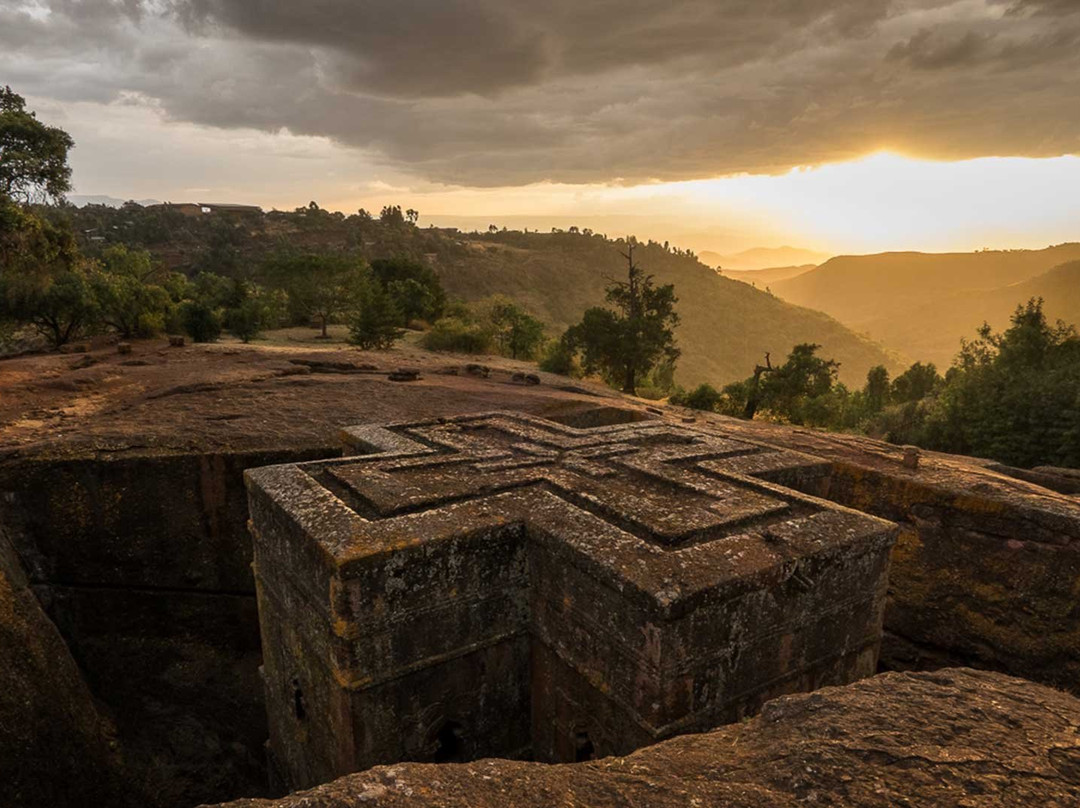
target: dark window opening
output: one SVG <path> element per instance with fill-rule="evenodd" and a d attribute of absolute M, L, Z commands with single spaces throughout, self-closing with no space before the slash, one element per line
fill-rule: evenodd
<path fill-rule="evenodd" d="M 595 755 L 595 748 L 587 732 L 583 731 L 578 731 L 575 735 L 575 762 L 580 762 L 593 760 Z"/>
<path fill-rule="evenodd" d="M 453 721 L 446 721 L 436 734 L 436 747 L 433 757 L 434 762 L 438 763 L 451 762 L 465 762 L 465 747 L 461 725 Z"/>
<path fill-rule="evenodd" d="M 306 712 L 303 695 L 298 679 L 294 678 L 292 681 L 293 693 L 293 704 L 295 717 L 302 722 L 306 717 Z"/>

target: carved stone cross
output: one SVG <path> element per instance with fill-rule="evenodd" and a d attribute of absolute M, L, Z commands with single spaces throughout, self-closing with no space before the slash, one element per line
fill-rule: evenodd
<path fill-rule="evenodd" d="M 346 430 L 350 444 L 367 455 L 248 472 L 273 757 L 290 787 L 311 785 L 359 768 L 400 760 L 520 756 L 565 761 L 581 754 L 619 754 L 669 735 L 734 720 L 779 693 L 850 680 L 873 672 L 880 635 L 885 573 L 894 526 L 797 492 L 829 474 L 829 465 L 812 457 L 659 421 L 580 430 L 521 415 L 492 413 L 464 418 Z"/>

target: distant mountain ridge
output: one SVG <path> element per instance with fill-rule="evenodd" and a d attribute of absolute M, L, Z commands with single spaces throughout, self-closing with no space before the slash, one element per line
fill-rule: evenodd
<path fill-rule="evenodd" d="M 806 273 L 771 284 L 771 292 L 790 302 L 824 311 L 854 329 L 914 359 L 948 366 L 959 348 L 961 337 L 972 337 L 983 321 L 1001 329 L 1016 306 L 1032 297 L 1045 297 L 1047 315 L 1080 323 L 1080 296 L 1068 286 L 1080 277 L 1071 262 L 1080 261 L 1080 244 L 1070 243 L 1037 250 L 987 251 L 971 253 L 928 254 L 913 252 L 837 257 Z"/>
<path fill-rule="evenodd" d="M 162 204 L 157 200 L 153 199 L 127 200 L 105 195 L 90 195 L 70 194 L 66 197 L 68 202 L 77 207 L 82 207 L 88 205 L 105 205 L 111 207 L 118 208 L 130 201 L 134 201 L 138 204 L 144 206 Z"/>
<path fill-rule="evenodd" d="M 829 259 L 831 255 L 802 248 L 785 246 L 773 248 L 758 247 L 727 255 L 705 250 L 698 256 L 702 262 L 709 266 L 740 271 L 792 266 L 800 266 L 809 264 L 818 265 Z"/>
<path fill-rule="evenodd" d="M 807 264 L 799 266 L 779 267 L 743 271 L 726 269 L 720 270 L 724 277 L 750 284 L 755 287 L 763 289 L 767 287 L 771 288 L 770 284 L 796 277 L 816 268 L 817 264 Z"/>

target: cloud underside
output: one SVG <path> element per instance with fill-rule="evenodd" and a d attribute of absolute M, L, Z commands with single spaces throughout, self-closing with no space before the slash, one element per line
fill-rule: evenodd
<path fill-rule="evenodd" d="M 995 155 L 1049 156 L 1080 151 L 1080 2 L 1071 0 L 552 0 L 81 0 L 0 0 L 0 75 L 26 93 L 66 100 L 152 104 L 167 118 L 226 128 L 243 127 L 325 137 L 366 151 L 394 167 L 435 181 L 469 185 L 512 185 L 538 181 L 589 182 L 689 179 L 743 172 L 764 173 L 852 158 L 882 147 L 940 160 Z"/>

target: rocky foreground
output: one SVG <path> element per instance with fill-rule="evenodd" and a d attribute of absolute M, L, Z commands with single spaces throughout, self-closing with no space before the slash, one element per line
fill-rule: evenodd
<path fill-rule="evenodd" d="M 887 671 L 969 666 L 1000 671 L 1080 694 L 1080 492 L 1060 482 L 975 459 L 925 452 L 911 465 L 902 448 L 864 438 L 707 415 L 621 396 L 596 384 L 545 374 L 530 383 L 535 367 L 502 359 L 435 355 L 407 347 L 383 354 L 304 346 L 186 346 L 147 341 L 122 354 L 115 348 L 5 360 L 0 368 L 0 806 L 126 806 L 177 808 L 267 793 L 265 713 L 244 470 L 270 464 L 341 456 L 340 430 L 347 426 L 508 410 L 582 427 L 657 419 L 677 424 L 689 420 L 719 437 L 814 455 L 829 471 L 798 491 L 896 523 L 901 532 L 891 558 L 881 663 Z M 973 792 L 1011 777 L 1033 789 L 1042 781 L 1000 768 L 1026 759 L 1048 761 L 1049 749 L 1079 746 L 1076 741 L 1044 743 L 1024 731 L 1044 720 L 1027 717 L 1016 726 L 987 720 L 991 741 L 960 731 L 941 693 L 934 711 L 908 705 L 899 724 L 890 714 L 881 737 L 918 747 L 909 725 L 921 716 L 920 733 L 951 752 L 973 748 L 1001 763 L 967 763 L 969 805 L 1029 804 L 1023 789 Z M 661 794 L 678 804 L 682 765 L 673 768 L 656 749 L 627 760 L 664 775 L 635 781 L 623 764 L 590 764 L 571 771 L 485 762 L 436 779 L 450 789 L 433 804 L 470 804 L 469 772 L 514 772 L 517 804 L 575 804 L 612 804 L 589 795 Z M 733 805 L 785 804 L 760 797 L 763 778 L 778 778 L 801 753 L 775 742 L 767 765 L 750 770 L 743 727 L 724 730 L 737 752 L 693 753 L 702 768 L 687 785 Z M 1056 775 L 1045 783 L 1076 789 L 1075 752 L 1056 751 L 1054 759 L 1073 780 Z M 563 784 L 558 799 L 526 790 L 535 770 Z M 843 764 L 858 784 L 879 765 L 851 754 Z M 951 806 L 966 798 L 918 794 L 909 804 Z M 927 762 L 895 753 L 894 771 L 927 769 Z M 831 796 L 832 804 L 904 804 L 884 797 L 877 803 Z M 476 805 L 514 804 L 493 789 Z M 1041 803 L 1080 806 L 1074 792 Z M 741 783 L 749 795 L 741 803 L 724 790 Z M 872 700 L 888 686 L 840 698 Z M 393 378 L 402 366 L 420 371 L 408 381 Z M 409 797 L 382 784 L 384 799 Z M 911 775 L 895 775 L 899 786 L 917 786 Z M 413 790 L 433 787 L 428 773 Z M 1075 734 L 1075 701 L 1067 709 Z"/>
<path fill-rule="evenodd" d="M 1080 805 L 1080 700 L 1058 691 L 1004 675 L 965 669 L 951 669 L 930 673 L 886 673 L 856 684 L 773 700 L 755 719 L 708 733 L 675 738 L 624 757 L 570 765 L 549 765 L 501 760 L 439 765 L 406 764 L 376 768 L 279 800 L 243 800 L 227 804 L 232 808 L 512 808 L 516 806 L 662 807 L 711 806 L 758 808 L 765 806 L 959 806 L 1033 806 L 1063 808 Z"/>

